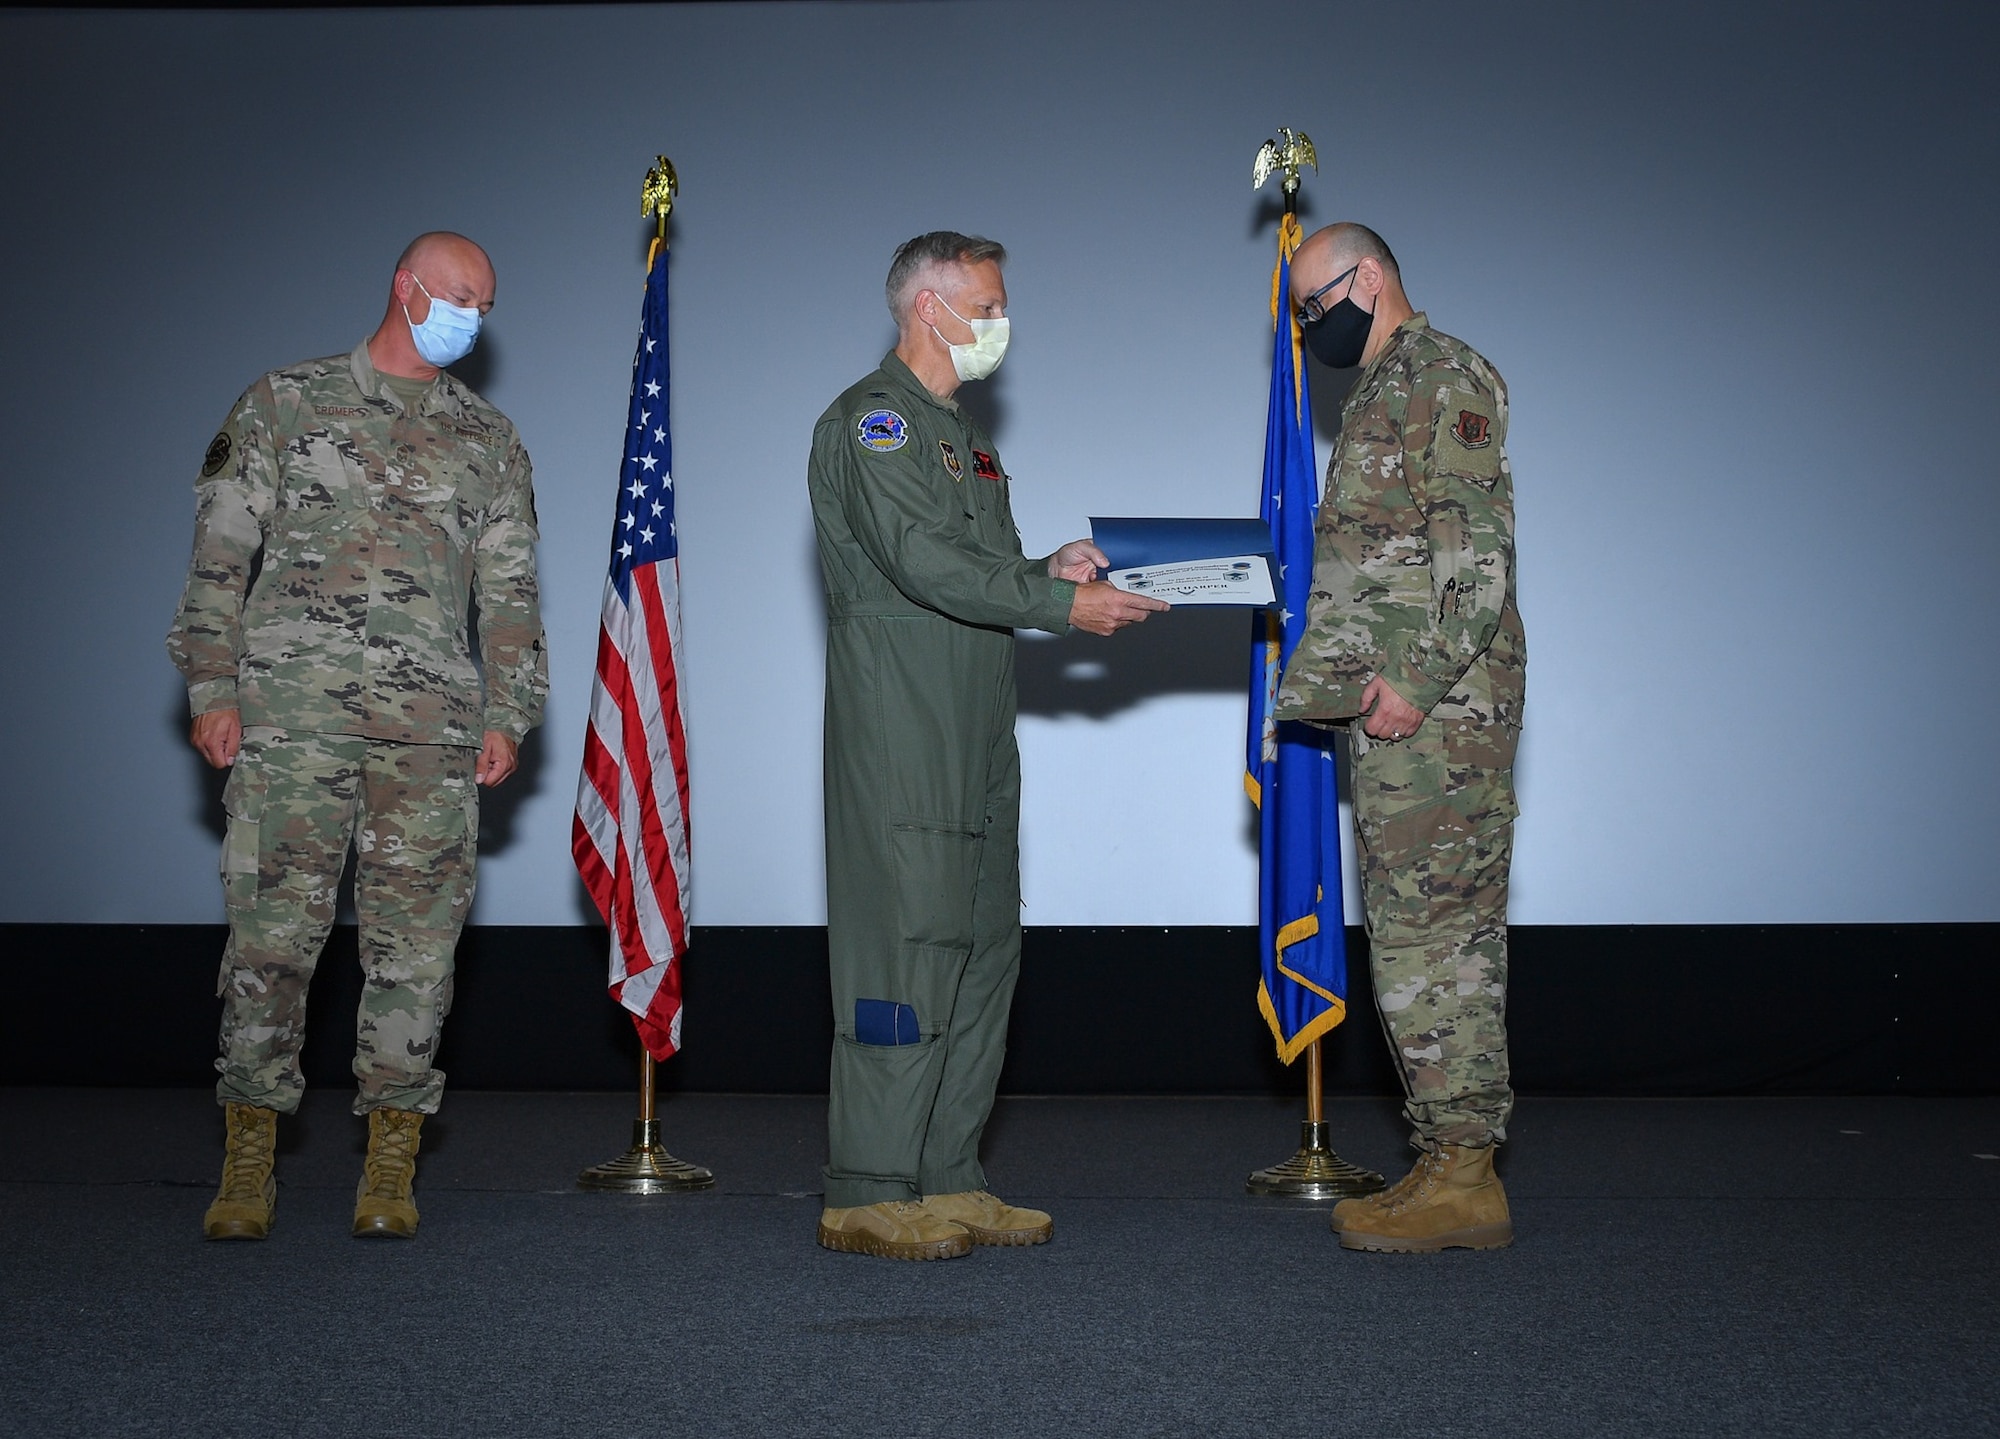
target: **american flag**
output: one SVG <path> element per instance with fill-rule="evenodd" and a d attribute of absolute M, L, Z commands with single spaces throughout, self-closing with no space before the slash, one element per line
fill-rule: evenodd
<path fill-rule="evenodd" d="M 667 249 L 658 244 L 649 265 L 623 452 L 592 699 L 572 840 L 575 863 L 610 932 L 610 995 L 630 1013 L 648 1053 L 662 1061 L 679 1049 L 682 1014 L 679 958 L 686 948 L 689 871 L 687 752 L 677 661 L 681 643 L 678 556 L 668 410 L 669 405 Z"/>

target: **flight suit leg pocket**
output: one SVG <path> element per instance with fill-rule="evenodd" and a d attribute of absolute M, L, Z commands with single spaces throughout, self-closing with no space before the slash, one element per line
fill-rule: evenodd
<path fill-rule="evenodd" d="M 975 897 L 984 833 L 970 824 L 908 815 L 891 816 L 891 839 L 899 926 L 904 944 L 964 953 L 972 947 Z"/>
<path fill-rule="evenodd" d="M 923 1137 L 935 1097 L 945 1045 L 933 1037 L 907 1044 L 871 1044 L 846 1034 L 836 1034 L 833 1052 L 833 1093 L 836 1097 L 830 1117 L 831 1168 L 844 1175 L 915 1181 Z"/>

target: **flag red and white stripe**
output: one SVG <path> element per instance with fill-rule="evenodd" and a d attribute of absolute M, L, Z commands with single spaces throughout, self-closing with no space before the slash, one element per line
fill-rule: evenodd
<path fill-rule="evenodd" d="M 666 250 L 661 246 L 649 270 L 626 439 L 572 843 L 578 871 L 610 931 L 610 995 L 630 1013 L 648 1052 L 662 1060 L 679 1050 L 682 1020 L 680 958 L 686 949 L 689 882 L 688 775 L 685 715 L 678 668 L 681 643 L 678 549 L 668 424 Z"/>

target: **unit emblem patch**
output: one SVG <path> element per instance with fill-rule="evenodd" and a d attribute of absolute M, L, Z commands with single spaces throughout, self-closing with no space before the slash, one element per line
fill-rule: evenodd
<path fill-rule="evenodd" d="M 878 409 L 865 414 L 857 423 L 857 437 L 864 446 L 877 452 L 892 452 L 900 449 L 907 441 L 907 424 L 903 417 L 890 409 Z"/>
<path fill-rule="evenodd" d="M 993 456 L 984 451 L 975 449 L 972 453 L 974 462 L 974 472 L 977 477 L 997 482 L 1003 477 Z"/>
<path fill-rule="evenodd" d="M 1485 447 L 1490 441 L 1490 417 L 1467 410 L 1461 410 L 1453 430 L 1454 435 L 1462 446 L 1469 449 Z"/>
<path fill-rule="evenodd" d="M 220 472 L 228 462 L 232 449 L 232 440 L 225 430 L 216 434 L 206 451 L 201 473 L 204 478 L 212 477 Z"/>
<path fill-rule="evenodd" d="M 962 466 L 954 447 L 948 442 L 940 440 L 938 444 L 944 466 L 954 481 L 962 481 Z"/>

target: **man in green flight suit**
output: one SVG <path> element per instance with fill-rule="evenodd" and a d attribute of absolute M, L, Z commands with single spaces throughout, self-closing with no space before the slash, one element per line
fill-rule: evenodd
<path fill-rule="evenodd" d="M 808 477 L 828 606 L 824 779 L 830 969 L 835 1031 L 829 1098 L 829 1160 L 819 1242 L 830 1249 L 902 1259 L 956 1258 L 975 1245 L 1036 1245 L 1053 1234 L 1049 1215 L 1008 1205 L 986 1192 L 977 1149 L 996 1089 L 1022 944 L 1017 843 L 1020 781 L 1015 732 L 1014 628 L 1110 634 L 1167 606 L 1093 578 L 1106 559 L 1088 540 L 1073 541 L 1042 560 L 1024 557 L 1010 508 L 1007 477 L 990 436 L 952 400 L 961 382 L 991 374 L 1009 337 L 1001 245 L 942 230 L 913 238 L 896 251 L 886 292 L 900 338 L 880 367 L 841 394 L 816 423 Z"/>
<path fill-rule="evenodd" d="M 1347 727 L 1358 851 L 1377 1007 L 1402 1076 L 1419 1160 L 1409 1176 L 1383 1193 L 1338 1204 L 1331 1221 L 1346 1248 L 1401 1252 L 1500 1247 L 1512 1241 L 1511 1214 L 1492 1163 L 1513 1105 L 1504 1017 L 1507 964 L 1506 906 L 1516 802 L 1512 774 L 1524 693 L 1526 645 L 1515 601 L 1512 474 L 1504 449 L 1508 416 L 1505 382 L 1484 358 L 1413 311 L 1389 247 L 1366 226 L 1340 223 L 1309 236 L 1291 262 L 1291 295 L 1309 350 L 1330 368 L 1362 367 L 1348 396 L 1316 523 L 1314 570 L 1305 628 L 1280 683 L 1278 717 Z"/>

